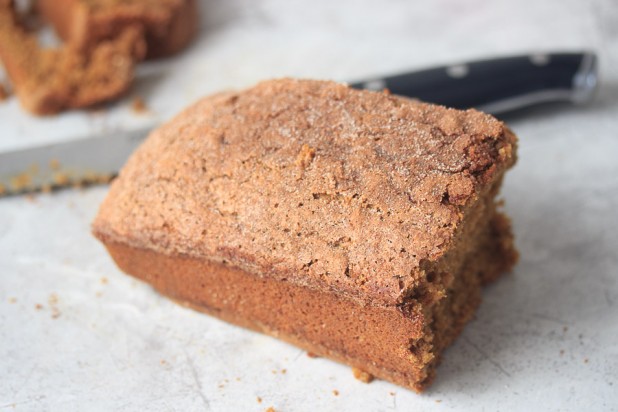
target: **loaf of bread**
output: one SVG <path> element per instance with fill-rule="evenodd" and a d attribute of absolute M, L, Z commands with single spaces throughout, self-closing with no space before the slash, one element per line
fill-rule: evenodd
<path fill-rule="evenodd" d="M 431 382 L 441 354 L 472 317 L 480 301 L 482 286 L 512 268 L 517 258 L 508 219 L 497 210 L 496 197 L 505 171 L 515 162 L 516 138 L 502 122 L 475 110 L 459 111 L 396 97 L 385 92 L 358 91 L 334 82 L 283 79 L 264 82 L 246 91 L 224 93 L 204 98 L 152 133 L 126 164 L 110 189 L 93 224 L 93 230 L 122 270 L 147 282 L 172 299 L 225 320 L 281 338 L 315 354 L 336 360 L 419 392 Z"/>

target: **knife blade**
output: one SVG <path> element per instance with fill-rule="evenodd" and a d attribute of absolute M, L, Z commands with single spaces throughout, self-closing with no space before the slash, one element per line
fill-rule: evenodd
<path fill-rule="evenodd" d="M 129 156 L 149 133 L 150 129 L 140 129 L 132 131 L 119 131 L 109 135 L 85 138 L 8 152 L 0 153 L 0 195 L 16 194 L 40 190 L 46 191 L 58 187 L 108 182 L 120 169 L 124 164 Z"/>
<path fill-rule="evenodd" d="M 393 76 L 381 77 L 349 84 L 354 88 L 374 90 L 388 89 L 391 93 L 462 109 L 474 107 L 492 114 L 496 114 L 548 102 L 568 101 L 582 104 L 591 100 L 598 85 L 598 64 L 596 55 L 591 52 L 534 54 L 478 61 L 417 71 Z M 9 152 L 0 153 L 0 196 L 81 184 L 106 182 L 116 175 L 129 156 L 149 133 L 150 128 L 131 131 L 119 131 L 105 136 L 91 137 Z"/>

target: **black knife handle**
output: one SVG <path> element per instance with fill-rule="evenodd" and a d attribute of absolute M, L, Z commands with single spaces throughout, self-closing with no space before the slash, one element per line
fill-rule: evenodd
<path fill-rule="evenodd" d="M 569 53 L 534 54 L 478 61 L 429 69 L 350 84 L 355 88 L 375 90 L 387 89 L 392 93 L 460 109 L 474 108 L 495 114 L 546 102 L 569 101 L 580 103 L 590 101 L 595 91 L 598 80 L 596 54 L 589 52 Z"/>

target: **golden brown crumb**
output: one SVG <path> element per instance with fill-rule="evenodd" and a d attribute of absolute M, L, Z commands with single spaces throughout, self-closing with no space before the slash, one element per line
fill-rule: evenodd
<path fill-rule="evenodd" d="M 9 297 L 9 303 L 13 304 L 17 302 L 17 299 L 15 297 L 11 297 L 10 299 Z"/>
<path fill-rule="evenodd" d="M 144 101 L 140 96 L 136 97 L 132 100 L 131 107 L 134 113 L 141 114 L 142 114 L 148 111 L 148 110 Z"/>
<path fill-rule="evenodd" d="M 265 412 L 276 412 L 274 408 L 272 407 L 268 407 L 270 408 L 267 408 Z"/>
<path fill-rule="evenodd" d="M 36 311 L 37 310 L 41 310 L 43 309 L 43 305 L 37 303 L 35 306 Z"/>
<path fill-rule="evenodd" d="M 296 158 L 296 165 L 304 169 L 310 164 L 315 156 L 316 150 L 304 143 Z"/>
<path fill-rule="evenodd" d="M 4 85 L 0 83 L 0 102 L 6 100 L 9 96 L 9 94 Z"/>
<path fill-rule="evenodd" d="M 262 403 L 262 398 L 258 396 L 256 399 L 258 403 Z"/>
<path fill-rule="evenodd" d="M 320 357 L 318 355 L 311 352 L 307 352 L 307 356 L 310 358 L 316 358 Z"/>
<path fill-rule="evenodd" d="M 106 284 L 108 283 L 108 279 L 105 277 L 101 277 L 100 281 L 102 284 Z"/>
<path fill-rule="evenodd" d="M 60 186 L 64 186 L 68 185 L 70 181 L 69 176 L 65 173 L 61 172 L 58 172 L 54 173 L 53 178 L 55 184 Z"/>
<path fill-rule="evenodd" d="M 59 318 L 61 314 L 59 310 L 56 306 L 58 302 L 58 297 L 55 293 L 51 293 L 48 299 L 48 303 L 50 306 L 52 312 L 51 317 L 54 319 Z"/>
<path fill-rule="evenodd" d="M 286 370 L 285 368 L 281 370 L 282 375 L 283 374 L 286 374 L 287 372 L 287 368 Z"/>
<path fill-rule="evenodd" d="M 272 370 L 271 372 L 272 374 L 276 374 L 279 372 L 276 370 Z"/>
<path fill-rule="evenodd" d="M 369 374 L 369 373 L 357 368 L 353 368 L 352 370 L 355 378 L 360 381 L 364 383 L 368 383 L 372 382 L 374 378 L 373 375 Z"/>
<path fill-rule="evenodd" d="M 54 293 L 50 294 L 50 295 L 48 299 L 48 303 L 51 305 L 54 305 L 58 303 L 58 296 Z"/>
<path fill-rule="evenodd" d="M 13 177 L 10 179 L 11 185 L 13 189 L 19 191 L 27 188 L 31 186 L 32 182 L 32 177 L 30 173 L 29 172 L 25 172 Z"/>
<path fill-rule="evenodd" d="M 339 396 L 339 391 L 337 390 L 333 390 L 333 395 L 335 396 Z"/>
<path fill-rule="evenodd" d="M 389 392 L 389 395 L 394 396 L 397 394 L 394 392 Z"/>
<path fill-rule="evenodd" d="M 434 401 L 437 403 L 441 403 L 443 401 L 439 399 L 438 399 Z"/>

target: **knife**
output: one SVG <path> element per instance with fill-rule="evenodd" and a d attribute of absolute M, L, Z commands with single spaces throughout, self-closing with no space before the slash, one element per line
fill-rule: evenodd
<path fill-rule="evenodd" d="M 358 89 L 379 90 L 388 89 L 391 93 L 460 109 L 475 108 L 495 115 L 543 103 L 565 101 L 581 104 L 591 101 L 598 84 L 598 64 L 596 55 L 591 52 L 566 53 L 535 54 L 477 61 L 434 68 L 391 76 L 380 77 L 358 82 L 352 82 L 350 86 Z M 0 153 L 0 195 L 15 194 L 39 190 L 49 190 L 70 185 L 107 182 L 118 172 L 129 156 L 147 135 L 149 128 L 131 131 L 121 131 L 114 134 L 75 140 L 38 147 Z"/>

